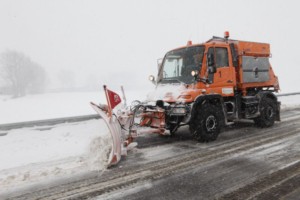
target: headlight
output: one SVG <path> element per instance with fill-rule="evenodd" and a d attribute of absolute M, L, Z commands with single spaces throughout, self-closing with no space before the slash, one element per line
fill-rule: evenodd
<path fill-rule="evenodd" d="M 154 80 L 155 82 L 155 77 L 152 75 L 150 75 L 148 79 L 153 82 Z"/>

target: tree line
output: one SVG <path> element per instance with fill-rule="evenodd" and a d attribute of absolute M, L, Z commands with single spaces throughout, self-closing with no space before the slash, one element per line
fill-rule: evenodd
<path fill-rule="evenodd" d="M 46 72 L 44 68 L 37 63 L 33 61 L 27 56 L 21 52 L 13 50 L 8 50 L 0 54 L 0 76 L 1 80 L 0 93 L 12 95 L 14 97 L 20 97 L 29 94 L 42 93 L 45 89 L 47 78 Z"/>

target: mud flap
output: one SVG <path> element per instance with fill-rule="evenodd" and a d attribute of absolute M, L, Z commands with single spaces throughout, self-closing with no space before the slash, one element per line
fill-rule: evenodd
<path fill-rule="evenodd" d="M 126 148 L 124 148 L 124 139 L 122 133 L 121 127 L 118 121 L 114 116 L 110 117 L 106 114 L 108 113 L 103 110 L 97 105 L 92 102 L 90 103 L 93 109 L 99 114 L 106 124 L 109 130 L 112 140 L 113 144 L 112 145 L 112 149 L 109 156 L 108 161 L 108 166 L 114 165 L 117 164 L 120 160 L 122 155 L 126 155 L 127 151 L 126 152 Z"/>
<path fill-rule="evenodd" d="M 277 106 L 276 115 L 276 119 L 274 120 L 278 121 L 281 121 L 280 111 L 281 109 L 281 102 L 279 101 L 277 101 Z"/>

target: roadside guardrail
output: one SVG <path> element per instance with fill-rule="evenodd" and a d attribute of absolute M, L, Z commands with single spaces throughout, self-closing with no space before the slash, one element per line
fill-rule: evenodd
<path fill-rule="evenodd" d="M 59 124 L 66 123 L 77 122 L 89 120 L 94 119 L 98 119 L 101 117 L 97 114 L 92 114 L 94 115 L 85 115 L 81 116 L 65 117 L 61 118 L 49 119 L 33 121 L 20 122 L 14 123 L 4 124 L 0 124 L 0 130 L 4 131 L 8 130 L 21 128 L 26 127 L 42 126 Z"/>

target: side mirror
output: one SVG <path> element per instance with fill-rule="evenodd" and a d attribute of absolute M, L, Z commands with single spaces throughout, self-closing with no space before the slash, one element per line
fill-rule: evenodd
<path fill-rule="evenodd" d="M 214 55 L 211 53 L 210 52 L 207 56 L 208 66 L 208 73 L 211 74 L 217 73 L 215 72 L 217 71 L 216 68 L 214 61 Z"/>
<path fill-rule="evenodd" d="M 208 66 L 214 66 L 214 57 L 212 53 L 208 54 L 207 58 L 208 60 Z"/>
<path fill-rule="evenodd" d="M 215 71 L 217 71 L 215 66 L 209 66 L 208 68 L 208 72 L 209 74 L 213 74 L 217 72 Z"/>
<path fill-rule="evenodd" d="M 155 77 L 152 75 L 150 75 L 148 79 L 154 84 L 156 84 Z"/>

